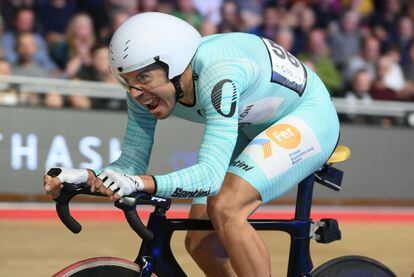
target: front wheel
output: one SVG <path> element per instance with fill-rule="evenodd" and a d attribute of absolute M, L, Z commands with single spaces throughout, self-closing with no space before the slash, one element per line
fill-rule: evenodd
<path fill-rule="evenodd" d="M 111 257 L 98 257 L 84 260 L 73 264 L 54 274 L 53 277 L 86 277 L 90 276 L 111 277 L 134 277 L 139 276 L 140 272 L 140 266 L 128 260 L 119 258 Z"/>
<path fill-rule="evenodd" d="M 359 256 L 342 256 L 329 261 L 323 264 L 314 270 L 311 275 L 313 277 L 373 277 L 397 277 L 391 270 L 381 263 L 377 261 L 367 257 Z"/>

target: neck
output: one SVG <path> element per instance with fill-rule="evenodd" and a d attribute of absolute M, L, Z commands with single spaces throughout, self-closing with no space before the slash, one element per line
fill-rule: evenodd
<path fill-rule="evenodd" d="M 184 97 L 179 100 L 180 102 L 188 105 L 192 105 L 194 102 L 194 88 L 193 77 L 193 73 L 191 65 L 189 65 L 181 76 L 180 81 L 181 84 L 184 92 Z"/>

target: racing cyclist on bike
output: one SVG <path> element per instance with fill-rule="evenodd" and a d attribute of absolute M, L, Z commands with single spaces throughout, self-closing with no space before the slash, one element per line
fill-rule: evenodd
<path fill-rule="evenodd" d="M 175 17 L 160 13 L 143 13 L 131 17 L 116 30 L 110 43 L 110 61 L 112 72 L 127 90 L 128 123 L 120 158 L 102 170 L 96 178 L 92 170 L 80 169 L 63 169 L 59 176 L 52 178 L 45 175 L 45 189 L 53 198 L 58 195 L 63 182 L 88 182 L 92 189 L 108 195 L 113 200 L 136 191 L 144 191 L 161 197 L 194 198 L 190 213 L 190 218 L 211 218 L 216 232 L 200 231 L 188 231 L 186 239 L 186 248 L 207 276 L 270 276 L 270 258 L 267 248 L 257 232 L 249 224 L 246 218 L 261 205 L 279 196 L 292 188 L 301 180 L 319 168 L 330 156 L 338 140 L 339 134 L 338 118 L 329 94 L 323 83 L 313 71 L 273 41 L 249 34 L 239 33 L 219 34 L 201 38 L 200 34 L 189 24 Z M 145 175 L 154 139 L 154 132 L 157 119 L 165 119 L 171 115 L 206 124 L 197 163 L 187 168 L 163 175 Z"/>

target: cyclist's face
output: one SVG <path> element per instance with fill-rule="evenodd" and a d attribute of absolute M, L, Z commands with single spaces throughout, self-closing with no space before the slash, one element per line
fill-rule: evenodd
<path fill-rule="evenodd" d="M 175 90 L 173 85 L 167 78 L 166 73 L 161 66 L 153 65 L 155 66 L 150 66 L 143 70 L 139 70 L 127 73 L 121 74 L 122 77 L 129 88 L 128 91 L 135 100 L 143 106 L 147 108 L 150 113 L 155 117 L 159 119 L 167 118 L 173 110 L 176 103 L 175 96 Z"/>

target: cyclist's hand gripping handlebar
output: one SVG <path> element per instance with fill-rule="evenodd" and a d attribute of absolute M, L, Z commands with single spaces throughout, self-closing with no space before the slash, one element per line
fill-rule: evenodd
<path fill-rule="evenodd" d="M 164 204 L 156 201 L 153 201 L 151 196 L 145 193 L 138 193 L 126 196 L 115 202 L 115 206 L 123 210 L 125 216 L 131 228 L 144 240 L 153 240 L 153 234 L 141 221 L 136 210 L 136 205 L 141 204 L 159 205 L 165 206 L 167 210 L 171 202 L 167 199 Z M 73 197 L 79 194 L 108 197 L 98 192 L 91 192 L 89 187 L 86 183 L 74 184 L 63 183 L 63 187 L 58 197 L 54 198 L 56 205 L 56 210 L 60 219 L 65 226 L 74 233 L 79 233 L 83 227 L 70 215 L 69 202 Z M 56 177 L 59 173 L 59 169 L 53 168 L 48 171 L 47 174 L 52 177 Z"/>
<path fill-rule="evenodd" d="M 79 233 L 83 227 L 70 215 L 69 207 L 69 203 L 71 199 L 75 196 L 79 194 L 83 194 L 101 196 L 105 196 L 99 193 L 91 193 L 89 186 L 85 183 L 76 184 L 62 183 L 63 187 L 62 188 L 59 196 L 53 199 L 56 203 L 56 210 L 59 217 L 63 224 L 70 230 L 74 233 Z M 61 171 L 59 168 L 51 168 L 47 173 L 48 176 L 54 177 L 58 176 Z"/>

